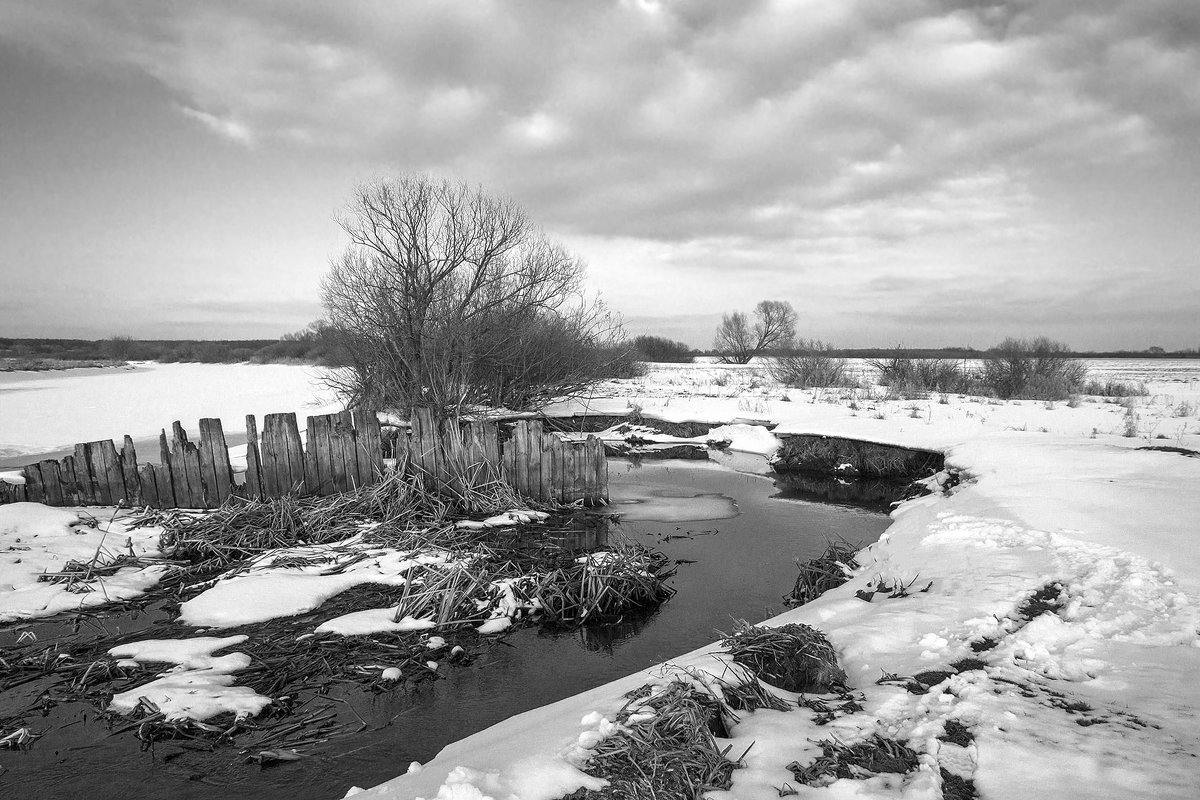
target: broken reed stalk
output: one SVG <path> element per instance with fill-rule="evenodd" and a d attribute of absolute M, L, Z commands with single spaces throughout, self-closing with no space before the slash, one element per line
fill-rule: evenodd
<path fill-rule="evenodd" d="M 776 628 L 753 626 L 742 620 L 737 622 L 733 635 L 723 635 L 722 644 L 735 662 L 746 668 L 765 683 L 788 691 L 799 692 L 824 693 L 845 689 L 846 675 L 838 664 L 836 652 L 827 638 L 821 631 L 800 623 L 787 624 Z"/>
<path fill-rule="evenodd" d="M 788 605 L 798 606 L 812 601 L 827 591 L 847 582 L 855 569 L 859 567 L 856 557 L 859 547 L 840 538 L 835 540 L 829 540 L 823 554 L 813 559 L 804 562 L 796 561 L 799 572 L 792 591 L 783 598 Z"/>
<path fill-rule="evenodd" d="M 676 679 L 655 693 L 649 685 L 630 693 L 631 699 L 616 719 L 624 728 L 598 742 L 583 768 L 587 774 L 607 780 L 608 784 L 599 791 L 580 789 L 566 797 L 570 800 L 641 800 L 646 797 L 664 800 L 699 800 L 706 792 L 731 788 L 733 771 L 742 766 L 740 758 L 735 761 L 728 758 L 730 746 L 719 747 L 715 737 L 728 737 L 725 707 L 720 700 L 689 681 Z"/>

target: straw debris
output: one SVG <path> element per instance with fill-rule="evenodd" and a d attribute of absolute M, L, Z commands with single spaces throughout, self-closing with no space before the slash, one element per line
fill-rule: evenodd
<path fill-rule="evenodd" d="M 836 652 L 827 638 L 822 632 L 807 625 L 795 623 L 773 628 L 754 626 L 739 620 L 732 636 L 723 634 L 723 645 L 737 663 L 746 667 L 765 683 L 788 691 L 816 693 L 828 693 L 845 689 L 846 675 L 838 664 Z"/>
<path fill-rule="evenodd" d="M 730 789 L 733 771 L 742 766 L 740 758 L 734 762 L 727 757 L 731 746 L 719 747 L 716 738 L 728 736 L 724 703 L 687 680 L 676 679 L 657 692 L 646 686 L 631 698 L 617 718 L 623 729 L 597 743 L 583 770 L 590 775 L 608 780 L 608 785 L 600 791 L 581 789 L 567 796 L 564 800 L 642 800 L 647 797 L 662 800 L 698 800 L 708 791 Z"/>
<path fill-rule="evenodd" d="M 840 538 L 835 540 L 829 540 L 823 554 L 805 562 L 795 561 L 800 572 L 790 593 L 784 597 L 784 602 L 794 607 L 810 602 L 830 590 L 847 582 L 859 566 L 856 557 L 859 547 Z"/>
<path fill-rule="evenodd" d="M 875 734 L 863 742 L 847 745 L 834 738 L 826 739 L 819 742 L 823 754 L 809 765 L 801 765 L 797 760 L 787 765 L 797 782 L 811 786 L 825 786 L 840 778 L 859 779 L 868 778 L 881 773 L 905 774 L 914 770 L 920 765 L 916 752 L 897 741 Z"/>

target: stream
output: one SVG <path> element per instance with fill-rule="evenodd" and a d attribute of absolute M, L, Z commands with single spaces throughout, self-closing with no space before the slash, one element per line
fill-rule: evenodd
<path fill-rule="evenodd" d="M 653 612 L 615 624 L 565 631 L 528 626 L 498 638 L 476 637 L 468 665 L 451 665 L 438 679 L 375 694 L 351 683 L 334 683 L 318 698 L 348 722 L 363 721 L 364 731 L 305 748 L 307 759 L 263 766 L 249 762 L 237 745 L 212 748 L 206 741 L 161 741 L 144 750 L 132 732 L 114 733 L 88 702 L 64 702 L 49 708 L 29 726 L 42 737 L 25 751 L 0 750 L 0 795 L 5 797 L 105 799 L 255 797 L 340 799 L 351 786 L 369 787 L 404 772 L 411 761 L 426 762 L 445 746 L 513 715 L 578 693 L 697 648 L 733 628 L 734 619 L 761 620 L 785 610 L 782 599 L 797 575 L 794 560 L 819 556 L 828 539 L 838 537 L 866 546 L 888 526 L 887 503 L 878 498 L 864 505 L 824 502 L 811 493 L 774 481 L 761 459 L 723 456 L 724 462 L 610 460 L 610 504 L 604 512 L 620 515 L 613 529 L 680 562 L 671 584 L 678 594 Z M 164 625 L 169 615 L 166 601 L 86 620 L 76 629 L 72 618 L 0 628 L 0 655 L 22 635 L 103 637 Z M 44 687 L 34 682 L 0 694 L 0 719 L 36 702 Z"/>

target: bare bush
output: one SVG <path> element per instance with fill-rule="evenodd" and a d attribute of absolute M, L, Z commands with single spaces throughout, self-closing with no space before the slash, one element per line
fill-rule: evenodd
<path fill-rule="evenodd" d="M 963 394 L 975 392 L 980 388 L 978 378 L 964 363 L 945 359 L 924 359 L 908 357 L 898 350 L 896 354 L 886 359 L 873 360 L 868 363 L 878 372 L 879 385 L 888 387 L 893 394 L 912 396 L 935 391 L 945 393 L 959 393 Z"/>
<path fill-rule="evenodd" d="M 802 340 L 795 343 L 795 353 L 774 359 L 769 368 L 773 379 L 784 385 L 797 388 L 836 387 L 849 387 L 857 384 L 848 374 L 846 360 L 831 355 L 832 346 L 820 340 Z"/>
<path fill-rule="evenodd" d="M 755 320 L 752 325 L 745 314 L 736 311 L 724 316 L 714 341 L 714 348 L 722 363 L 745 364 L 765 350 L 774 349 L 790 349 L 795 333 L 797 314 L 789 302 L 764 300 L 757 305 L 754 312 Z"/>
<path fill-rule="evenodd" d="M 1052 400 L 1067 399 L 1073 393 L 1078 391 L 1086 379 L 1086 369 L 1082 362 L 1070 356 L 1071 350 L 1068 345 L 1042 337 L 1031 340 L 1009 338 L 988 352 L 988 357 L 983 366 L 982 382 L 1001 398 Z"/>
<path fill-rule="evenodd" d="M 582 295 L 583 262 L 546 236 L 513 201 L 488 196 L 476 187 L 408 176 L 360 186 L 339 222 L 351 240 L 322 283 L 329 333 L 340 343 L 347 366 L 333 381 L 349 403 L 405 408 L 424 405 L 444 417 L 467 403 L 528 408 L 577 393 L 627 367 L 631 351 L 622 345 L 619 322 L 598 302 Z"/>

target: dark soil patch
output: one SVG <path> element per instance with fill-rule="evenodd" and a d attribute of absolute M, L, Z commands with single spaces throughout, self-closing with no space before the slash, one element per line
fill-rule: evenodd
<path fill-rule="evenodd" d="M 975 800 L 979 796 L 972 780 L 951 773 L 944 768 L 940 768 L 940 774 L 942 781 L 942 794 L 943 800 Z"/>
<path fill-rule="evenodd" d="M 957 720 L 948 720 L 944 725 L 944 732 L 941 736 L 937 737 L 939 740 L 955 744 L 964 747 L 968 746 L 974 739 L 970 729 Z"/>
<path fill-rule="evenodd" d="M 1031 620 L 1043 614 L 1056 612 L 1064 603 L 1063 595 L 1065 588 L 1061 583 L 1055 582 L 1047 584 L 1039 589 L 1018 607 L 1017 612 L 1020 617 L 1026 620 Z"/>
<path fill-rule="evenodd" d="M 984 661 L 977 658 L 967 657 L 951 663 L 950 667 L 959 673 L 984 669 L 988 664 Z"/>

